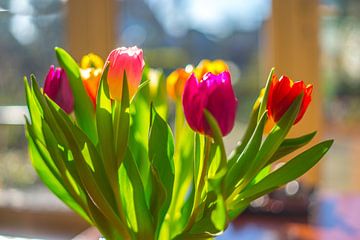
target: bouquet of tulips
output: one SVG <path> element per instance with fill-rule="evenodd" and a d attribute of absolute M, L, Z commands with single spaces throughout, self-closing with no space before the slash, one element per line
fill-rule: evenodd
<path fill-rule="evenodd" d="M 332 140 L 322 142 L 306 150 L 275 170 L 271 168 L 271 164 L 308 143 L 314 136 L 316 132 L 293 138 L 286 138 L 291 127 L 301 120 L 311 100 L 312 85 L 307 86 L 301 81 L 295 82 L 284 76 L 278 79 L 272 69 L 266 84 L 254 104 L 247 129 L 244 133 L 239 133 L 239 143 L 229 156 L 226 155 L 223 139 L 233 128 L 236 113 L 237 101 L 231 82 L 231 76 L 225 62 L 204 60 L 195 68 L 177 69 L 166 78 L 161 70 L 145 67 L 142 50 L 136 47 L 112 50 L 104 64 L 101 58 L 93 54 L 84 56 L 79 66 L 67 52 L 60 48 L 54 48 L 60 67 L 51 66 L 42 89 L 32 74 L 30 83 L 25 77 L 26 97 L 30 115 L 26 122 L 26 131 L 32 163 L 41 179 L 54 194 L 89 223 L 97 228 L 106 239 L 210 239 L 222 233 L 228 226 L 252 201 L 301 176 L 318 162 L 332 145 Z M 169 110 L 169 106 L 175 106 L 175 120 L 169 125 Z M 264 127 L 267 122 L 273 122 L 273 129 L 265 132 Z"/>

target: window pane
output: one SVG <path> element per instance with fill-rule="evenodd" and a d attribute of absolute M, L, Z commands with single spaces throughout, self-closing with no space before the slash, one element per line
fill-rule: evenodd
<path fill-rule="evenodd" d="M 13 207 L 29 208 L 50 206 L 56 202 L 55 198 L 43 186 L 32 167 L 28 156 L 27 143 L 24 132 L 24 115 L 26 108 L 18 105 L 25 105 L 24 86 L 23 82 L 24 76 L 29 77 L 32 72 L 36 75 L 41 86 L 50 64 L 56 63 L 53 47 L 57 45 L 64 45 L 64 34 L 65 2 L 58 0 L 1 0 L 0 5 L 0 27 L 1 31 L 0 38 L 0 110 L 0 207 L 4 208 Z M 43 201 L 37 201 L 39 196 L 43 196 Z"/>
<path fill-rule="evenodd" d="M 259 88 L 259 79 L 263 78 L 268 70 L 264 70 L 259 67 L 259 54 L 262 35 L 265 21 L 269 16 L 271 8 L 271 1 L 267 0 L 245 1 L 227 1 L 226 4 L 217 0 L 171 0 L 124 0 L 119 2 L 120 13 L 119 18 L 118 45 L 138 45 L 144 49 L 145 59 L 149 66 L 164 68 L 167 74 L 176 68 L 183 67 L 187 64 L 197 65 L 201 59 L 222 59 L 227 60 L 231 67 L 232 81 L 237 92 L 237 96 L 241 96 L 239 103 L 239 110 L 238 119 L 246 120 L 251 107 Z"/>
<path fill-rule="evenodd" d="M 0 27 L 1 31 L 0 38 L 0 99 L 0 105 L 16 105 L 25 103 L 25 99 L 23 93 L 23 77 L 28 76 L 33 73 L 38 77 L 41 83 L 48 68 L 50 63 L 55 63 L 55 56 L 53 52 L 53 47 L 59 45 L 64 45 L 64 5 L 63 1 L 57 0 L 41 1 L 43 0 L 9 0 L 0 2 Z"/>

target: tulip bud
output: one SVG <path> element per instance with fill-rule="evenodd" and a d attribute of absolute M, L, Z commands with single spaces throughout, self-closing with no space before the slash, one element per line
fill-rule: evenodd
<path fill-rule="evenodd" d="M 103 67 L 104 63 L 100 56 L 97 55 L 92 53 L 90 53 L 82 57 L 80 73 L 82 81 L 87 93 L 92 101 L 95 108 L 96 106 L 96 99 Z"/>
<path fill-rule="evenodd" d="M 199 82 L 193 73 L 185 84 L 182 102 L 183 101 L 184 114 L 189 125 L 193 130 L 206 135 L 212 135 L 210 126 L 207 122 L 204 112 L 205 109 L 210 112 L 217 121 L 223 136 L 225 136 L 233 129 L 236 113 L 237 101 L 231 83 L 230 73 L 227 70 L 217 75 L 210 73 L 205 74 Z"/>
<path fill-rule="evenodd" d="M 56 68 L 52 65 L 51 65 L 48 73 L 45 79 L 44 84 L 44 88 L 43 92 L 51 99 L 56 103 L 68 114 L 72 112 L 74 108 L 74 98 L 66 74 L 64 70 L 60 68 Z"/>
<path fill-rule="evenodd" d="M 129 90 L 129 94 L 130 98 L 135 94 L 141 81 L 142 75 L 142 71 L 145 64 L 143 58 L 143 51 L 135 46 L 129 48 L 123 47 L 115 49 L 108 55 L 107 61 L 110 65 L 109 67 L 107 79 L 109 87 L 110 95 L 111 99 L 121 100 L 122 95 L 122 91 L 124 71 L 125 71 L 128 83 Z"/>
<path fill-rule="evenodd" d="M 101 76 L 102 72 L 102 69 L 86 68 L 88 69 L 80 69 L 80 73 L 82 81 L 87 93 L 92 101 L 95 108 L 96 104 L 96 101 L 97 93 L 99 86 Z"/>
<path fill-rule="evenodd" d="M 303 116 L 308 106 L 311 101 L 311 95 L 313 87 L 310 83 L 306 87 L 303 81 L 298 81 L 294 82 L 286 76 L 281 76 L 279 80 L 274 74 L 270 87 L 267 104 L 267 108 L 269 117 L 272 118 L 274 122 L 278 122 L 288 109 L 296 98 L 303 93 L 304 94 L 298 115 L 297 116 L 294 123 L 295 124 L 299 122 Z"/>

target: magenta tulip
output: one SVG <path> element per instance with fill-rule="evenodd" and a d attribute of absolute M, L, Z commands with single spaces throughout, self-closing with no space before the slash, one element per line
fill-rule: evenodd
<path fill-rule="evenodd" d="M 66 74 L 64 70 L 60 68 L 56 68 L 52 65 L 51 65 L 48 73 L 45 79 L 44 84 L 44 93 L 51 99 L 56 103 L 68 114 L 72 112 L 74 108 L 74 98 Z"/>
<path fill-rule="evenodd" d="M 143 51 L 135 46 L 129 48 L 123 47 L 115 49 L 108 55 L 107 61 L 110 65 L 109 67 L 107 79 L 109 87 L 110 96 L 112 99 L 121 100 L 122 94 L 123 76 L 125 71 L 128 83 L 129 92 L 130 98 L 134 95 L 137 90 L 142 78 L 142 72 L 145 64 L 143 58 Z"/>
<path fill-rule="evenodd" d="M 212 132 L 204 114 L 205 109 L 209 111 L 217 121 L 223 136 L 226 136 L 233 128 L 235 119 L 237 103 L 237 99 L 232 88 L 230 74 L 227 70 L 217 75 L 215 75 L 209 72 L 204 75 L 199 82 L 193 73 L 186 82 L 183 94 L 183 106 L 186 119 L 189 125 L 194 131 L 211 136 Z"/>

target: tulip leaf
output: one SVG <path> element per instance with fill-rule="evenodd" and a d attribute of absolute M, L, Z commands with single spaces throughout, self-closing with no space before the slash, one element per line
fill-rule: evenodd
<path fill-rule="evenodd" d="M 132 195 L 124 195 L 125 198 L 129 198 L 133 201 L 138 231 L 136 231 L 138 239 L 144 239 L 151 238 L 154 234 L 152 219 L 149 209 L 147 206 L 145 193 L 143 184 L 136 164 L 129 149 L 127 149 L 123 164 L 124 168 L 126 169 L 126 173 L 132 187 L 133 191 Z"/>
<path fill-rule="evenodd" d="M 60 65 L 65 71 L 71 87 L 74 97 L 74 111 L 76 116 L 77 122 L 82 130 L 87 134 L 92 141 L 96 144 L 98 140 L 97 137 L 95 119 L 95 114 L 93 104 L 90 98 L 87 94 L 80 75 L 80 70 L 78 65 L 72 57 L 63 48 L 55 47 L 56 56 Z"/>
<path fill-rule="evenodd" d="M 260 122 L 262 116 L 258 116 L 259 114 L 259 110 L 261 101 L 261 92 L 260 95 L 254 104 L 250 117 L 249 123 L 247 128 L 240 142 L 232 152 L 229 157 L 228 161 L 228 165 L 230 169 L 237 160 L 238 158 L 245 148 L 247 146 L 248 142 L 252 136 L 254 131 L 258 124 L 258 117 L 260 117 Z"/>
<path fill-rule="evenodd" d="M 294 122 L 300 109 L 301 104 L 303 96 L 303 93 L 297 97 L 286 112 L 282 117 L 279 122 L 275 125 L 267 137 L 262 144 L 257 154 L 245 176 L 245 183 L 250 181 L 257 173 L 260 170 L 265 166 L 268 161 L 276 151 L 279 147 L 288 133 Z"/>
<path fill-rule="evenodd" d="M 227 173 L 225 180 L 225 191 L 226 195 L 230 195 L 235 189 L 239 182 L 245 175 L 247 171 L 253 163 L 253 159 L 256 155 L 259 150 L 260 146 L 262 142 L 263 131 L 267 120 L 267 110 L 263 114 L 254 131 L 246 146 L 242 152 L 233 164 Z"/>
<path fill-rule="evenodd" d="M 298 155 L 283 165 L 283 166 L 269 174 L 257 183 L 249 188 L 247 188 L 237 196 L 237 199 L 233 203 L 232 209 L 236 209 L 238 204 L 240 204 L 243 202 L 249 203 L 260 196 L 265 194 L 299 177 L 305 173 L 315 165 L 326 153 L 330 148 L 333 143 L 333 140 L 328 140 L 318 144 L 314 146 L 302 153 Z"/>
<path fill-rule="evenodd" d="M 149 104 L 144 96 L 144 91 L 148 88 L 144 87 L 150 82 L 146 81 L 141 84 L 138 90 L 135 94 L 130 104 L 129 110 L 130 116 L 130 126 L 128 144 L 134 158 L 138 167 L 142 180 L 145 187 L 148 204 L 150 203 L 151 188 L 150 173 L 150 162 L 148 156 L 148 133 L 150 125 L 150 111 Z"/>
<path fill-rule="evenodd" d="M 27 121 L 26 126 L 26 136 L 28 140 L 29 148 L 30 158 L 35 169 L 41 179 L 45 184 L 56 196 L 88 222 L 90 223 L 92 222 L 89 218 L 88 214 L 84 210 L 74 199 L 68 191 L 64 186 L 63 182 L 59 176 L 51 170 L 48 165 L 44 159 L 50 157 L 45 147 L 40 150 L 39 146 L 39 142 L 36 143 L 34 132 L 31 125 Z"/>
<path fill-rule="evenodd" d="M 85 137 L 83 135 L 79 134 L 80 132 L 76 130 L 76 126 L 70 121 L 65 113 L 54 103 L 51 100 L 47 99 L 49 104 L 48 105 L 53 115 L 60 126 L 62 126 L 63 132 L 70 147 L 74 158 L 75 166 L 79 175 L 81 181 L 91 199 L 94 203 L 104 215 L 108 217 L 117 229 L 125 236 L 129 236 L 128 230 L 125 226 L 123 220 L 118 215 L 115 210 L 117 208 L 111 202 L 111 198 L 109 198 L 110 192 L 106 191 L 103 191 L 102 186 L 101 188 L 102 181 L 98 179 L 95 179 L 95 174 L 93 169 L 86 160 L 83 154 L 83 149 L 84 147 L 88 148 L 89 142 L 82 141 L 81 137 Z"/>
<path fill-rule="evenodd" d="M 273 163 L 274 162 L 279 159 L 296 150 L 304 146 L 311 141 L 316 134 L 316 131 L 312 132 L 312 133 L 296 138 L 285 139 L 281 144 L 277 151 L 274 154 L 269 160 L 267 164 Z"/>
<path fill-rule="evenodd" d="M 205 109 L 204 111 L 204 115 L 211 129 L 213 139 L 214 139 L 215 144 L 219 147 L 220 151 L 220 162 L 219 167 L 220 168 L 216 169 L 216 173 L 219 173 L 224 175 L 227 167 L 227 163 L 225 147 L 223 142 L 221 130 L 218 124 L 216 119 L 214 117 L 209 111 Z M 211 159 L 209 163 L 209 169 L 211 169 L 211 165 L 213 161 L 213 159 Z"/>
<path fill-rule="evenodd" d="M 96 123 L 99 142 L 99 147 L 101 155 L 101 159 L 106 173 L 106 176 L 114 192 L 115 196 L 119 196 L 118 177 L 118 167 L 116 163 L 115 156 L 115 146 L 113 126 L 112 117 L 112 101 L 110 97 L 109 89 L 107 79 L 109 64 L 106 64 L 102 75 L 100 81 L 97 98 L 96 115 Z"/>
<path fill-rule="evenodd" d="M 269 94 L 269 91 L 271 86 L 274 73 L 275 69 L 276 68 L 272 68 L 268 76 L 268 78 L 266 83 L 264 95 L 262 100 L 260 104 L 258 116 L 258 121 L 260 121 L 260 118 L 265 111 L 267 107 L 267 103 Z"/>
<path fill-rule="evenodd" d="M 129 104 L 130 106 L 129 97 L 128 85 L 127 81 L 126 72 L 124 71 L 122 91 L 122 97 L 121 102 L 115 101 L 113 112 L 113 125 L 115 149 L 115 153 L 116 167 L 119 167 L 124 156 L 126 152 L 129 136 L 130 123 Z"/>
<path fill-rule="evenodd" d="M 42 133 L 41 120 L 43 117 L 43 112 L 41 107 L 33 93 L 33 84 L 30 88 L 27 78 L 25 76 L 24 81 L 26 97 L 26 100 L 30 115 L 32 126 L 34 130 L 35 134 L 40 141 L 44 142 L 44 138 Z"/>
<path fill-rule="evenodd" d="M 174 145 L 172 133 L 170 128 L 166 122 L 160 116 L 156 111 L 154 107 L 151 104 L 151 115 L 150 113 L 151 124 L 149 132 L 148 152 L 149 158 L 155 172 L 164 188 L 166 193 L 164 202 L 162 208 L 160 209 L 158 218 L 156 220 L 156 225 L 159 227 L 163 221 L 166 213 L 170 205 L 172 195 L 174 180 L 174 165 L 173 161 L 174 149 Z M 158 195 L 156 189 L 153 189 L 152 194 Z M 158 236 L 160 230 L 159 228 L 156 231 Z"/>

